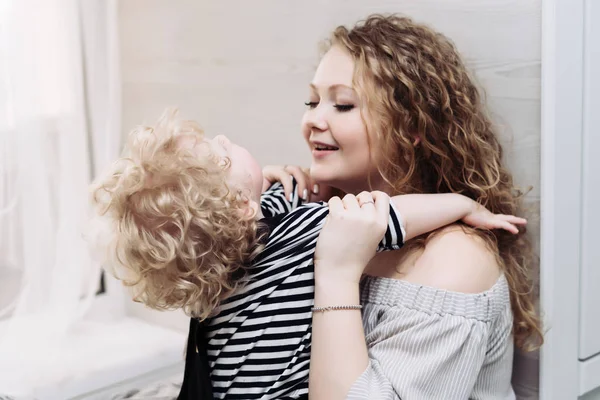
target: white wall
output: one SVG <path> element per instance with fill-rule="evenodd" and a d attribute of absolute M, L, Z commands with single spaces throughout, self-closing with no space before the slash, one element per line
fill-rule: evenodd
<path fill-rule="evenodd" d="M 223 133 L 245 145 L 264 163 L 307 164 L 309 154 L 300 136 L 299 127 L 308 85 L 318 61 L 317 45 L 337 24 L 352 23 L 374 12 L 402 12 L 433 26 L 453 39 L 487 90 L 492 110 L 497 114 L 507 152 L 507 160 L 522 187 L 533 185 L 534 189 L 529 197 L 533 202 L 539 199 L 540 61 L 540 0 L 491 0 L 476 2 L 464 0 L 445 0 L 345 1 L 341 0 L 292 2 L 279 0 L 228 1 L 166 0 L 121 0 L 121 20 L 123 99 L 123 127 L 126 132 L 137 123 L 154 121 L 167 105 L 178 105 L 186 117 L 198 119 L 209 134 Z"/>
<path fill-rule="evenodd" d="M 506 151 L 506 161 L 514 173 L 518 185 L 533 188 L 527 199 L 530 221 L 529 228 L 537 248 L 539 241 L 540 161 L 541 0 L 389 0 L 362 1 L 356 0 L 220 0 L 120 0 L 120 23 L 123 90 L 123 128 L 126 132 L 136 124 L 154 121 L 167 105 L 178 105 L 185 116 L 199 120 L 209 134 L 225 134 L 246 147 L 263 163 L 307 165 L 309 154 L 301 138 L 299 127 L 308 85 L 318 61 L 317 45 L 337 24 L 350 24 L 375 12 L 400 12 L 431 25 L 453 39 L 486 90 Z M 152 316 L 155 321 L 167 321 L 165 316 Z M 165 325 L 175 324 L 171 318 Z"/>

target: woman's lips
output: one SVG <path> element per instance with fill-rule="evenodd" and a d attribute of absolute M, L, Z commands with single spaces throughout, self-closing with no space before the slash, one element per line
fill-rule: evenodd
<path fill-rule="evenodd" d="M 313 149 L 312 152 L 312 156 L 317 159 L 321 159 L 326 157 L 338 151 L 339 150 L 321 150 Z"/>

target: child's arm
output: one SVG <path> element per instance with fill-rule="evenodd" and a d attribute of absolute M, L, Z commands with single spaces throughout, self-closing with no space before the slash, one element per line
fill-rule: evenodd
<path fill-rule="evenodd" d="M 504 229 L 513 233 L 518 233 L 516 225 L 526 225 L 526 219 L 510 216 L 493 214 L 482 206 L 465 196 L 456 194 L 411 194 L 392 197 L 389 203 L 389 214 L 385 233 L 377 248 L 377 252 L 400 249 L 407 240 L 460 220 L 471 226 L 489 229 Z M 298 208 L 294 207 L 286 216 L 284 221 L 302 224 L 304 220 L 311 220 L 312 230 L 304 232 L 304 239 L 310 239 L 312 234 L 318 235 L 322 227 L 328 212 L 326 203 L 310 203 Z M 318 217 L 312 216 L 312 212 L 320 209 L 326 211 Z M 382 192 L 372 192 L 372 198 L 389 195 Z"/>
<path fill-rule="evenodd" d="M 525 219 L 509 215 L 494 214 L 478 203 L 463 195 L 449 193 L 451 194 L 412 194 L 395 196 L 391 198 L 389 210 L 388 224 L 385 235 L 377 248 L 377 252 L 400 249 L 407 240 L 442 227 L 460 220 L 471 226 L 487 229 L 504 229 L 512 233 L 518 233 L 517 226 L 527 224 Z M 388 196 L 382 192 L 371 192 L 374 199 L 378 196 Z"/>
<path fill-rule="evenodd" d="M 298 166 L 288 165 L 283 166 L 277 165 L 269 165 L 264 167 L 262 171 L 263 175 L 263 193 L 274 184 L 278 182 L 282 184 L 287 199 L 293 202 L 293 196 L 299 196 L 303 202 L 311 202 L 328 201 L 333 195 L 333 188 L 326 185 L 318 184 L 311 179 L 309 170 Z M 295 180 L 296 185 L 292 185 Z"/>
<path fill-rule="evenodd" d="M 512 233 L 518 233 L 517 225 L 525 225 L 527 220 L 515 216 L 494 214 L 478 203 L 465 196 L 451 193 L 444 194 L 413 194 L 396 196 L 392 197 L 392 202 L 402 216 L 405 233 L 404 241 L 460 220 L 469 225 L 480 228 L 491 229 L 504 229 Z"/>
<path fill-rule="evenodd" d="M 263 192 L 261 196 L 261 208 L 262 212 L 265 217 L 272 217 L 289 212 L 306 203 L 311 202 L 319 202 L 323 199 L 328 200 L 332 192 L 332 188 L 324 185 L 312 185 L 313 189 L 320 192 L 317 194 L 308 191 L 307 186 L 310 181 L 305 172 L 298 167 L 286 167 L 295 172 L 291 176 L 281 167 L 270 166 L 263 169 L 264 182 L 263 183 Z"/>
<path fill-rule="evenodd" d="M 262 212 L 265 217 L 273 217 L 280 214 L 288 213 L 302 204 L 302 199 L 300 199 L 297 193 L 297 184 L 295 180 L 291 180 L 290 184 L 292 185 L 292 193 L 291 197 L 287 195 L 284 186 L 281 182 L 276 182 L 262 193 L 260 202 Z"/>
<path fill-rule="evenodd" d="M 305 201 L 309 201 L 313 189 L 309 189 L 310 181 L 310 177 L 307 170 L 296 166 L 291 166 L 269 165 L 262 168 L 263 180 L 263 193 L 278 182 L 282 184 L 286 197 L 290 202 L 293 201 L 293 196 L 298 195 Z"/>

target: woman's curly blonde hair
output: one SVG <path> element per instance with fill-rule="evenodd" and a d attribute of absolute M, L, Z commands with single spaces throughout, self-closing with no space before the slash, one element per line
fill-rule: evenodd
<path fill-rule="evenodd" d="M 126 285 L 134 288 L 134 299 L 152 308 L 161 310 L 182 308 L 189 316 L 205 319 L 216 309 L 221 301 L 233 293 L 243 281 L 245 276 L 243 266 L 259 252 L 258 222 L 252 217 L 244 217 L 244 194 L 226 184 L 229 162 L 209 152 L 201 156 L 193 146 L 203 141 L 203 132 L 197 124 L 191 121 L 179 121 L 176 110 L 170 109 L 165 112 L 155 127 L 139 126 L 131 132 L 122 158 L 112 165 L 105 175 L 98 178 L 92 187 L 92 201 L 98 218 L 109 221 L 111 238 L 105 266 Z"/>
<path fill-rule="evenodd" d="M 518 214 L 521 194 L 514 186 L 511 174 L 502 165 L 502 150 L 475 84 L 453 43 L 443 35 L 406 17 L 373 15 L 349 30 L 342 25 L 334 30 L 328 46 L 340 46 L 348 51 L 355 61 L 354 83 L 358 88 L 369 116 L 365 121 L 375 121 L 367 130 L 376 137 L 383 154 L 377 158 L 379 171 L 397 193 L 460 193 L 477 201 L 496 214 Z M 543 342 L 540 320 L 534 304 L 534 294 L 531 276 L 533 255 L 531 247 L 523 232 L 515 235 L 502 231 L 486 232 L 478 231 L 494 249 L 498 249 L 503 269 L 511 290 L 511 301 L 514 317 L 514 335 L 517 346 L 532 349 Z M 422 246 L 427 239 L 422 239 L 417 245 Z M 415 138 L 421 141 L 415 146 Z"/>

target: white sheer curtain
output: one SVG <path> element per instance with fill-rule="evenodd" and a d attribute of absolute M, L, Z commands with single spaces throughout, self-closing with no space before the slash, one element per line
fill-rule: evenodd
<path fill-rule="evenodd" d="M 0 387 L 0 394 L 15 394 L 24 388 L 62 378 L 68 363 L 63 358 L 65 346 L 69 346 L 69 333 L 89 308 L 98 287 L 100 269 L 90 259 L 82 235 L 88 213 L 88 186 L 94 171 L 116 156 L 120 145 L 120 111 L 116 33 L 116 0 L 0 0 Z"/>

